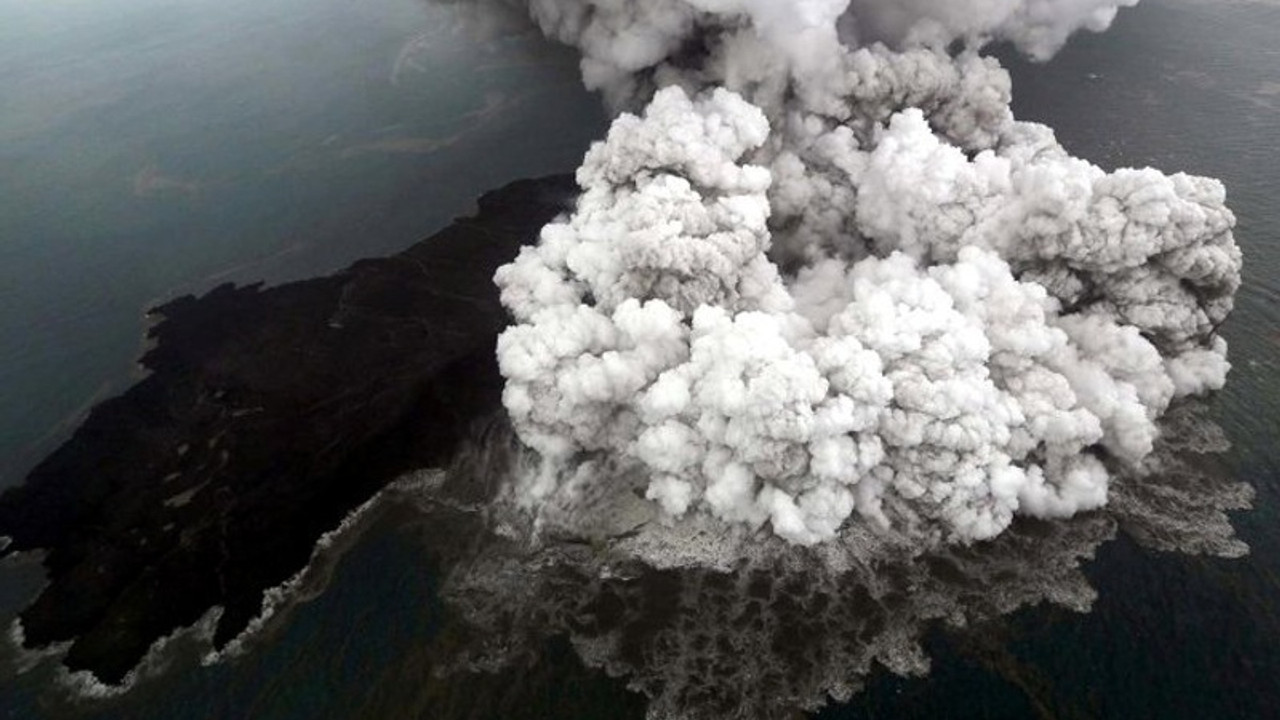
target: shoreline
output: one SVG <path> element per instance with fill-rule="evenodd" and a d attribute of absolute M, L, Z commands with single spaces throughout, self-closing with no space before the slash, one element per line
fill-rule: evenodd
<path fill-rule="evenodd" d="M 501 388 L 492 346 L 506 319 L 490 277 L 574 198 L 577 188 L 567 175 L 513 183 L 479 198 L 475 215 L 462 218 L 396 256 L 362 260 L 332 275 L 270 287 L 221 285 L 199 298 L 183 296 L 156 308 L 146 336 L 151 345 L 139 363 L 151 373 L 123 393 L 98 404 L 71 437 L 36 467 L 23 484 L 0 494 L 0 535 L 13 538 L 0 556 L 42 548 L 48 584 L 20 613 L 25 647 L 70 642 L 62 661 L 69 672 L 88 671 L 108 686 L 122 683 L 157 642 L 197 623 L 211 627 L 215 655 L 267 625 L 290 590 L 305 585 L 318 543 L 330 538 L 360 508 L 409 470 L 448 464 L 471 421 L 496 406 Z M 215 620 L 207 616 L 212 607 L 224 608 Z"/>

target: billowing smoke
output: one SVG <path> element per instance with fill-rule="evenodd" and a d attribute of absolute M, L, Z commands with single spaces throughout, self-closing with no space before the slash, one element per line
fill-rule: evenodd
<path fill-rule="evenodd" d="M 852 0 L 853 11 L 849 23 L 860 31 L 857 36 L 864 41 L 879 39 L 900 44 L 930 42 L 943 44 L 962 38 L 973 44 L 992 38 L 1010 41 L 1033 58 L 1044 60 L 1055 54 L 1076 30 L 1086 29 L 1098 32 L 1106 30 L 1114 19 L 1119 8 L 1136 5 L 1137 0 Z"/>
<path fill-rule="evenodd" d="M 1230 311 L 1241 261 L 1219 181 L 1129 168 L 1109 173 L 1066 153 L 1048 128 L 1012 118 L 1008 74 L 978 51 L 987 40 L 1006 39 L 1036 57 L 1048 57 L 1077 29 L 1103 30 L 1127 0 L 529 0 L 527 10 L 547 35 L 581 49 L 584 79 L 623 112 L 577 171 L 582 194 L 573 213 L 552 224 L 495 278 L 515 322 L 499 340 L 505 404 L 519 438 L 543 460 L 514 490 L 516 499 L 551 524 L 564 524 L 602 497 L 639 493 L 669 523 L 754 530 L 766 527 L 789 543 L 812 546 L 875 529 L 926 547 L 994 538 L 1018 515 L 1059 519 L 1106 505 L 1113 476 L 1140 471 L 1160 436 L 1158 421 L 1175 400 L 1221 388 L 1229 366 L 1217 327 Z"/>

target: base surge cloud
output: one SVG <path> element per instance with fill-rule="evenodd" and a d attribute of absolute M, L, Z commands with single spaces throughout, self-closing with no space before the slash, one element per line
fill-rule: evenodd
<path fill-rule="evenodd" d="M 495 277 L 514 322 L 499 340 L 505 404 L 517 435 L 541 460 L 513 489 L 513 498 L 547 525 L 568 528 L 601 498 L 637 493 L 667 526 L 685 524 L 751 533 L 765 528 L 788 543 L 814 546 L 875 532 L 907 539 L 920 549 L 994 538 L 1018 516 L 1062 518 L 1106 505 L 1115 476 L 1140 474 L 1159 437 L 1159 421 L 1173 402 L 1221 388 L 1229 367 L 1217 328 L 1230 311 L 1242 264 L 1223 187 L 1215 180 L 1138 168 L 1108 172 L 1066 153 L 1046 127 L 1013 119 L 1009 75 L 980 49 L 989 40 L 1006 40 L 1036 58 L 1048 58 L 1077 30 L 1104 30 L 1127 0 L 853 0 L 529 0 L 524 7 L 547 35 L 581 50 L 584 80 L 620 111 L 606 139 L 591 148 L 577 174 L 582 193 L 573 212 L 550 226 Z"/>
<path fill-rule="evenodd" d="M 692 515 L 671 529 L 649 522 L 618 534 L 620 526 L 643 520 L 643 513 L 627 513 L 626 493 L 611 492 L 612 505 L 594 503 L 573 527 L 581 532 L 593 517 L 612 537 L 528 543 L 528 516 L 494 498 L 502 486 L 493 480 L 517 474 L 526 458 L 502 416 L 477 427 L 438 487 L 404 495 L 420 512 L 406 514 L 428 553 L 441 559 L 440 595 L 460 629 L 448 634 L 434 672 L 449 681 L 510 670 L 524 677 L 533 665 L 551 663 L 546 650 L 552 638 L 569 640 L 577 658 L 645 696 L 649 720 L 776 719 L 849 699 L 884 669 L 901 676 L 922 676 L 933 662 L 924 639 L 937 626 L 964 642 L 1002 637 L 1006 614 L 1040 605 L 1087 613 L 1098 596 L 1081 567 L 1120 532 L 1143 547 L 1168 552 L 1237 557 L 1248 551 L 1232 529 L 1228 512 L 1250 507 L 1252 489 L 1214 469 L 1206 455 L 1226 449 L 1225 433 L 1208 419 L 1203 401 L 1179 400 L 1159 420 L 1160 434 L 1141 471 L 1114 473 L 1106 509 L 1061 520 L 1017 522 L 988 542 L 940 545 L 922 552 L 909 535 L 899 544 L 865 524 L 850 524 L 842 541 L 801 549 L 770 533 L 746 535 L 716 527 L 716 518 Z M 1057 611 L 1032 611 L 1020 623 L 1060 622 Z"/>

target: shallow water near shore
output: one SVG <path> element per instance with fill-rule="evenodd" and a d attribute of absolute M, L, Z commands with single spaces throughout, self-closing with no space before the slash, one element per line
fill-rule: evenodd
<path fill-rule="evenodd" d="M 1273 3 L 1147 0 L 1103 36 L 1080 35 L 1056 60 L 1040 67 L 1012 59 L 1017 115 L 1053 125 L 1067 148 L 1106 167 L 1149 165 L 1221 177 L 1238 217 L 1246 280 L 1226 328 L 1235 370 L 1212 412 L 1233 443 L 1223 470 L 1257 487 L 1255 510 L 1236 515 L 1236 525 L 1254 552 L 1242 560 L 1203 559 L 1146 550 L 1123 538 L 1107 543 L 1085 570 L 1100 594 L 1089 615 L 1039 606 L 972 632 L 935 632 L 926 644 L 933 661 L 930 676 L 915 680 L 878 673 L 864 693 L 818 714 L 824 718 L 899 717 L 1266 717 L 1280 700 L 1273 678 L 1280 676 L 1280 462 L 1274 444 L 1280 430 L 1280 203 L 1280 92 L 1280 7 Z M 470 693 L 513 694 L 528 717 L 643 717 L 643 702 L 625 691 L 625 682 L 585 668 L 563 641 L 552 637 L 534 665 L 490 676 L 441 678 L 434 653 L 450 641 L 450 611 L 439 599 L 438 559 L 411 505 L 393 505 L 378 513 L 338 558 L 323 592 L 286 614 L 283 623 L 241 657 L 208 668 L 198 666 L 199 648 L 176 648 L 170 671 L 117 699 L 67 703 L 48 663 L 3 684 L 8 717 L 384 717 L 388 712 L 429 717 L 473 716 L 461 702 Z M 116 272 L 127 274 L 151 261 L 160 279 L 109 305 L 112 321 L 91 312 L 76 322 L 48 322 L 48 349 L 13 337 L 2 366 L 6 393 L 20 376 L 34 399 L 2 398 L 8 405 L 43 407 L 36 417 L 58 418 L 92 395 L 94 382 L 121 382 L 137 340 L 137 307 L 173 287 L 198 289 L 214 281 L 205 276 L 238 267 L 227 277 L 284 279 L 332 269 L 348 259 L 395 249 L 431 229 L 410 224 L 455 214 L 467 205 L 462 188 L 452 209 L 432 200 L 458 167 L 485 150 L 497 156 L 482 179 L 496 185 L 522 174 L 568 168 L 598 126 L 586 127 L 554 154 L 523 161 L 508 159 L 507 147 L 536 127 L 554 137 L 550 116 L 541 127 L 524 118 L 526 103 L 481 143 L 460 142 L 432 152 L 458 152 L 453 164 L 435 165 L 435 154 L 403 153 L 405 137 L 342 158 L 345 163 L 372 152 L 367 169 L 346 176 L 355 197 L 330 184 L 289 211 L 329 229 L 330 249 L 279 254 L 282 234 L 265 199 L 262 216 L 242 215 L 244 244 L 233 248 L 186 237 L 215 259 L 174 267 L 186 246 L 154 247 L 191 220 L 181 211 L 140 237 L 126 224 L 112 230 L 136 245 Z M 572 106 L 562 116 L 597 122 L 592 99 L 562 83 L 576 74 L 571 61 L 554 54 L 556 71 L 537 75 Z M 39 586 L 38 569 L 28 562 L 2 578 L 0 601 L 9 613 Z M 189 203 L 182 181 L 143 166 L 129 188 Z M 352 214 L 417 203 L 425 214 L 387 212 L 405 232 L 366 240 L 378 224 Z M 395 61 L 415 35 L 397 26 L 381 43 L 380 70 L 417 67 Z M 0 129 L 0 154 L 34 141 L 11 121 Z M 39 447 L 38 436 L 13 415 L 0 437 Z M 93 368 L 92 376 L 68 387 L 62 352 Z M 343 95 L 333 88 L 331 99 L 299 114 L 298 123 L 320 123 Z M 87 285 L 83 309 L 115 295 L 116 284 Z M 21 237 L 7 223 L 36 222 L 37 214 L 6 212 L 3 238 Z M 465 115 L 499 101 L 460 91 Z M 227 192 L 208 215 L 211 229 L 229 204 Z M 347 22 L 336 4 L 315 23 Z M 412 73 L 387 86 L 387 98 L 403 93 Z M 81 219 L 81 242 L 105 225 Z M 69 354 L 61 342 L 101 343 Z M 282 180 L 275 192 L 311 192 Z M 396 111 L 403 122 L 422 109 L 406 106 Z M 502 50 L 518 58 L 530 49 L 513 46 Z M 14 311 L 13 328 L 32 322 Z M 48 252 L 79 253 L 75 244 Z M 8 277 L 5 286 L 31 292 Z"/>

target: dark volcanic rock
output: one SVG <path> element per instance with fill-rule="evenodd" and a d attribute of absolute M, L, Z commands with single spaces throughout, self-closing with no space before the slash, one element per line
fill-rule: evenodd
<path fill-rule="evenodd" d="M 491 275 L 550 219 L 567 206 L 576 189 L 569 177 L 517 182 L 480 199 L 479 213 L 390 258 L 361 261 L 335 275 L 271 288 L 221 286 L 202 298 L 183 297 L 152 311 L 165 319 L 149 332 L 158 344 L 141 361 L 153 373 L 121 396 L 98 405 L 73 437 L 38 466 L 24 485 L 0 495 L 0 534 L 13 538 L 5 553 L 44 548 L 50 584 L 21 617 L 29 647 L 74 640 L 64 662 L 72 669 L 87 669 L 106 682 L 119 682 L 155 640 L 197 620 L 214 604 L 225 607 L 214 640 L 219 647 L 239 633 L 259 610 L 264 589 L 277 585 L 304 566 L 318 537 L 403 471 L 447 461 L 470 421 L 497 406 L 501 385 L 494 358 L 494 337 L 506 322 Z"/>

